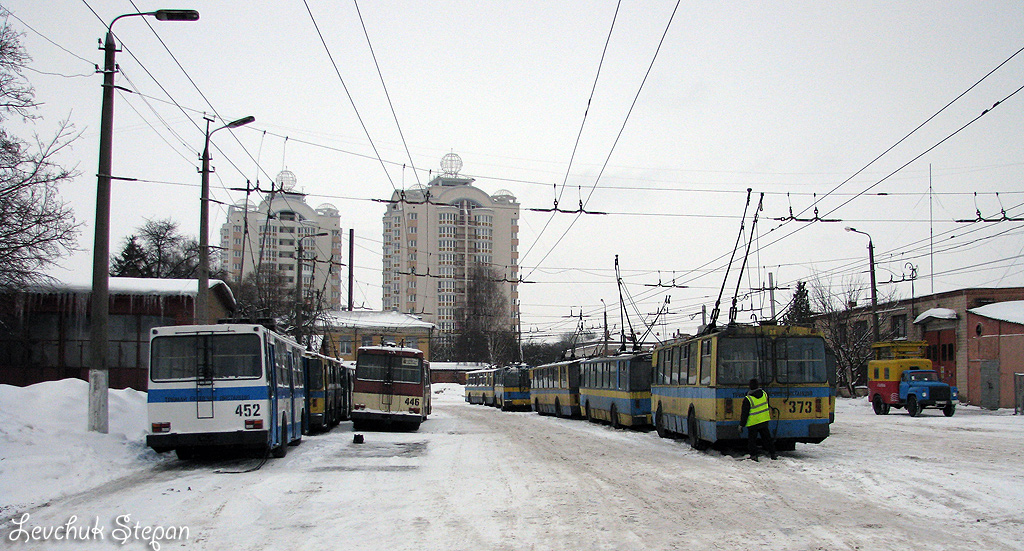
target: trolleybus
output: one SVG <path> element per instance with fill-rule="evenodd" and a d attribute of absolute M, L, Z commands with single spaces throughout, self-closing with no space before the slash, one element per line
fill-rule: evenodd
<path fill-rule="evenodd" d="M 751 379 L 757 378 L 768 395 L 771 418 L 769 427 L 779 450 L 792 450 L 798 442 L 819 443 L 829 436 L 831 414 L 835 405 L 827 380 L 824 339 L 810 328 L 778 325 L 730 325 L 716 331 L 664 343 L 654 350 L 654 371 L 651 389 L 651 402 L 654 423 L 660 437 L 675 434 L 685 435 L 695 448 L 703 448 L 714 442 L 746 439 L 746 429 L 740 425 L 741 408 Z"/>
<path fill-rule="evenodd" d="M 351 393 L 351 372 L 339 360 L 306 350 L 303 354 L 306 378 L 306 409 L 308 413 L 310 430 L 326 431 L 349 417 Z"/>
<path fill-rule="evenodd" d="M 521 409 L 530 410 L 530 386 L 529 367 L 521 365 L 513 365 L 500 368 L 495 372 L 494 385 L 494 405 L 504 410 Z"/>
<path fill-rule="evenodd" d="M 472 404 L 495 405 L 495 379 L 498 368 L 490 368 L 488 369 L 476 370 L 467 372 L 467 380 L 465 392 L 465 400 Z"/>
<path fill-rule="evenodd" d="M 284 457 L 289 444 L 301 442 L 305 405 L 302 349 L 294 340 L 280 335 L 258 324 L 224 324 L 165 327 L 151 329 L 148 408 L 151 431 L 146 444 L 158 452 L 175 450 L 179 458 L 190 458 L 196 451 L 213 448 L 247 448 L 272 452 L 275 457 Z"/>
<path fill-rule="evenodd" d="M 589 359 L 582 362 L 580 369 L 580 400 L 584 415 L 590 421 L 600 420 L 609 422 L 613 427 L 626 426 L 641 426 L 650 424 L 651 404 L 651 353 L 634 353 Z"/>
<path fill-rule="evenodd" d="M 580 360 L 569 360 L 530 368 L 531 387 L 530 391 L 534 410 L 543 415 L 549 415 L 575 417 L 581 416 L 580 395 Z"/>
<path fill-rule="evenodd" d="M 351 418 L 357 430 L 368 422 L 375 422 L 408 426 L 414 430 L 427 418 L 431 410 L 431 392 L 429 368 L 422 351 L 418 349 L 392 346 L 364 346 L 357 350 L 355 375 L 353 386 Z"/>

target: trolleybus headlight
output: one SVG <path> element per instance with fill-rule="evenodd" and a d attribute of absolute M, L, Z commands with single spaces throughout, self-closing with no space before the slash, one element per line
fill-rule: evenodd
<path fill-rule="evenodd" d="M 822 412 L 822 399 L 820 398 L 816 398 L 815 403 L 816 413 L 821 414 Z"/>
<path fill-rule="evenodd" d="M 168 422 L 159 422 L 155 423 L 152 423 L 152 432 L 157 433 L 170 432 L 170 428 L 171 424 Z"/>
<path fill-rule="evenodd" d="M 245 429 L 253 429 L 258 430 L 263 428 L 263 419 L 245 419 Z"/>

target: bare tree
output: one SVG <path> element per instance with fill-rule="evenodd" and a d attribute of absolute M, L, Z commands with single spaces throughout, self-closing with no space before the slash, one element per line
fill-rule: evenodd
<path fill-rule="evenodd" d="M 873 332 L 871 328 L 872 318 L 870 310 L 856 307 L 864 286 L 855 280 L 846 281 L 837 287 L 839 291 L 833 293 L 831 284 L 819 280 L 814 285 L 811 292 L 811 300 L 815 314 L 816 324 L 836 358 L 836 384 L 838 388 L 844 388 L 853 396 L 855 391 L 855 387 L 866 384 L 867 370 L 867 363 L 872 357 Z M 880 328 L 889 326 L 890 313 L 879 306 L 878 321 Z M 880 305 L 895 300 L 891 292 L 888 296 L 880 297 Z M 891 331 L 880 330 L 882 341 L 892 337 Z"/>
<path fill-rule="evenodd" d="M 11 134 L 4 128 L 0 128 L 0 289 L 20 289 L 26 285 L 53 279 L 43 273 L 46 268 L 56 265 L 60 258 L 75 249 L 79 225 L 75 223 L 72 209 L 58 197 L 58 186 L 77 176 L 75 171 L 59 166 L 54 158 L 77 138 L 68 122 L 61 122 L 53 139 L 45 140 L 35 136 L 33 145 Z M 7 11 L 0 7 L 0 16 L 5 18 L 0 27 L 0 125 L 13 115 L 30 122 L 38 117 L 32 112 L 39 105 L 35 100 L 34 90 L 24 76 L 23 71 L 30 59 L 20 43 L 21 35 L 8 26 Z"/>
<path fill-rule="evenodd" d="M 497 365 L 509 363 L 518 358 L 508 301 L 500 284 L 503 280 L 496 271 L 484 266 L 476 266 L 471 272 L 468 280 L 465 302 L 459 310 L 458 331 L 452 346 L 452 358 L 464 361 L 482 361 Z"/>

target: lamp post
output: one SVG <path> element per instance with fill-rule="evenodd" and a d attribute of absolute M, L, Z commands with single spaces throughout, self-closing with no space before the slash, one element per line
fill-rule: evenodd
<path fill-rule="evenodd" d="M 880 342 L 880 332 L 877 308 L 877 296 L 876 285 L 875 264 L 873 250 L 873 242 L 871 236 L 867 233 L 851 227 L 846 227 L 845 230 L 849 232 L 858 233 L 867 236 L 869 240 L 868 244 L 869 258 L 869 268 L 871 288 L 872 317 L 873 319 L 873 334 L 874 342 Z"/>
<path fill-rule="evenodd" d="M 209 323 L 209 247 L 208 243 L 209 211 L 208 204 L 210 200 L 209 195 L 210 158 L 209 151 L 211 135 L 217 131 L 227 128 L 236 128 L 254 122 L 255 116 L 247 116 L 217 128 L 211 131 L 209 127 L 213 119 L 205 117 L 206 123 L 205 143 L 202 158 L 202 169 L 201 202 L 199 240 L 199 277 L 194 319 L 197 324 Z"/>
<path fill-rule="evenodd" d="M 90 385 L 88 430 L 103 433 L 108 433 L 108 370 L 107 353 L 109 337 L 109 234 L 112 152 L 114 84 L 116 44 L 112 32 L 113 25 L 120 19 L 126 17 L 150 15 L 161 21 L 197 21 L 200 14 L 194 10 L 156 10 L 158 11 L 124 14 L 116 17 L 108 26 L 103 47 L 104 51 L 103 88 L 101 111 L 101 119 L 94 244 L 94 255 L 90 309 L 90 362 L 89 381 Z"/>
<path fill-rule="evenodd" d="M 330 235 L 327 231 L 318 233 L 299 237 L 297 241 L 297 263 L 296 268 L 297 272 L 296 285 L 296 336 L 299 344 L 302 344 L 302 319 L 303 297 L 302 292 L 303 282 L 302 278 L 304 249 L 301 242 L 305 239 Z"/>

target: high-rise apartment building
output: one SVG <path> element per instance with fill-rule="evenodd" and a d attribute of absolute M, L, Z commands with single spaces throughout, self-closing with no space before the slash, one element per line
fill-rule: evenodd
<path fill-rule="evenodd" d="M 285 170 L 278 175 L 275 184 L 275 193 L 270 194 L 257 206 L 245 200 L 228 208 L 227 222 L 221 227 L 222 267 L 236 282 L 258 270 L 278 270 L 286 285 L 295 286 L 300 251 L 302 255 L 303 296 L 318 297 L 326 309 L 339 309 L 342 303 L 341 288 L 341 239 L 340 216 L 337 208 L 330 204 L 324 204 L 314 209 L 305 200 L 306 195 L 295 190 L 296 177 L 292 172 Z"/>
<path fill-rule="evenodd" d="M 436 325 L 441 334 L 456 331 L 461 309 L 466 307 L 468 282 L 478 267 L 487 268 L 508 301 L 508 321 L 513 324 L 518 318 L 518 234 L 519 204 L 510 192 L 502 190 L 489 194 L 472 185 L 475 179 L 457 176 L 462 163 L 456 154 L 448 154 L 442 161 L 443 173 L 425 185 L 394 192 L 383 218 L 383 309 L 415 314 Z"/>

